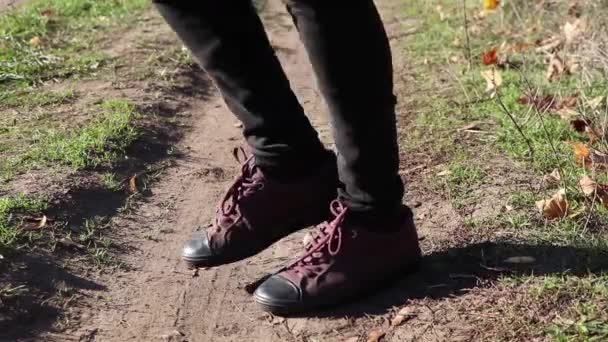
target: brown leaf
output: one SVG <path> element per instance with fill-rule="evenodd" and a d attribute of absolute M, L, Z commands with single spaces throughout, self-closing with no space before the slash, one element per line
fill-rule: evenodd
<path fill-rule="evenodd" d="M 605 170 L 603 169 L 608 169 L 608 154 L 596 150 L 592 150 L 592 152 L 590 155 L 590 160 L 591 166 L 595 168 Z"/>
<path fill-rule="evenodd" d="M 565 189 L 561 189 L 549 199 L 542 200 L 536 202 L 536 205 L 542 215 L 546 218 L 550 220 L 563 218 L 567 216 L 569 212 L 569 205 L 567 201 L 566 196 Z"/>
<path fill-rule="evenodd" d="M 587 176 L 585 176 L 580 179 L 579 183 L 581 187 L 583 194 L 587 196 L 593 196 L 595 193 L 598 187 L 597 183 Z"/>
<path fill-rule="evenodd" d="M 42 11 L 41 10 L 40 15 L 47 17 L 50 17 L 54 15 L 54 11 L 51 9 L 47 9 Z"/>
<path fill-rule="evenodd" d="M 570 121 L 571 126 L 573 127 L 575 131 L 580 132 L 582 133 L 586 131 L 587 126 L 588 126 L 586 121 L 583 119 L 574 119 Z"/>
<path fill-rule="evenodd" d="M 549 63 L 546 75 L 546 78 L 550 81 L 552 81 L 558 79 L 563 74 L 566 69 L 563 62 L 556 54 L 552 55 L 550 60 Z"/>
<path fill-rule="evenodd" d="M 485 65 L 491 65 L 496 64 L 498 59 L 497 57 L 497 53 L 496 49 L 491 49 L 493 50 L 485 51 L 482 54 L 482 63 Z"/>
<path fill-rule="evenodd" d="M 560 183 L 561 179 L 561 177 L 560 173 L 558 169 L 554 169 L 551 173 L 544 176 L 543 178 L 545 182 L 552 185 L 556 185 Z"/>
<path fill-rule="evenodd" d="M 34 230 L 38 230 L 43 228 L 47 225 L 48 219 L 46 215 L 42 215 L 41 217 L 37 218 L 27 218 L 26 220 L 30 222 L 22 227 L 21 226 L 21 230 L 29 231 Z"/>
<path fill-rule="evenodd" d="M 552 95 L 548 95 L 532 94 L 526 93 L 521 95 L 518 101 L 519 104 L 531 106 L 542 112 L 550 110 L 554 110 L 557 108 L 558 102 L 556 98 Z"/>
<path fill-rule="evenodd" d="M 368 335 L 368 337 L 367 342 L 377 342 L 381 341 L 384 336 L 385 336 L 385 332 L 381 329 L 379 328 L 371 331 Z"/>
<path fill-rule="evenodd" d="M 134 193 L 138 192 L 137 183 L 137 175 L 133 175 L 129 180 L 129 183 L 128 190 L 130 193 Z"/>
<path fill-rule="evenodd" d="M 597 195 L 597 197 L 602 204 L 608 209 L 608 185 L 603 185 L 599 184 L 589 177 L 584 175 L 579 182 L 581 188 L 584 195 L 588 197 L 593 197 Z"/>

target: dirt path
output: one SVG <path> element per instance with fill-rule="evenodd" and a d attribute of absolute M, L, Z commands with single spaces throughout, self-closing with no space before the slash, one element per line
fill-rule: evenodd
<path fill-rule="evenodd" d="M 100 276 L 106 291 L 91 291 L 89 303 L 77 315 L 81 323 L 79 330 L 46 337 L 59 340 L 118 341 L 134 340 L 141 341 L 170 340 L 175 341 L 337 341 L 357 337 L 362 340 L 374 326 L 386 326 L 392 308 L 401 306 L 408 298 L 418 296 L 426 285 L 412 286 L 426 277 L 405 280 L 388 291 L 336 311 L 319 313 L 318 318 L 275 318 L 257 309 L 244 287 L 278 268 L 299 250 L 304 232 L 292 235 L 256 257 L 231 265 L 194 273 L 185 268 L 178 258 L 183 242 L 195 227 L 210 222 L 222 191 L 231 180 L 238 166 L 229 153 L 232 148 L 242 143 L 240 132 L 232 115 L 214 90 L 210 98 L 186 97 L 187 113 L 191 115 L 191 129 L 175 148 L 184 154 L 153 188 L 153 194 L 132 214 L 114 219 L 120 241 L 133 249 L 123 258 L 128 270 Z M 331 140 L 323 105 L 314 85 L 311 69 L 290 18 L 278 0 L 267 2 L 264 18 L 273 43 L 296 92 L 323 140 L 330 145 Z M 428 237 L 436 222 L 444 228 L 433 232 L 435 244 L 444 239 L 458 224 L 450 205 L 441 200 L 425 198 L 412 187 L 408 202 L 425 202 L 418 210 L 427 223 L 420 225 L 421 234 Z M 387 26 L 391 36 L 398 36 L 403 27 L 399 18 L 395 18 L 388 0 L 379 4 L 387 14 Z M 423 168 L 425 161 L 416 160 L 403 166 L 405 176 L 415 177 Z M 125 40 L 138 36 L 138 31 L 127 33 Z M 435 246 L 426 242 L 425 249 L 430 252 Z M 406 335 L 396 334 L 393 340 L 402 340 Z M 402 62 L 397 53 L 396 70 Z M 423 214 L 432 210 L 434 217 Z M 167 33 L 165 26 L 159 34 Z M 135 30 L 151 29 L 140 27 Z"/>

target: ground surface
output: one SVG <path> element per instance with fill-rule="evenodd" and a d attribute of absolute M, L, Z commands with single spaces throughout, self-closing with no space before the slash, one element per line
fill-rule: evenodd
<path fill-rule="evenodd" d="M 258 310 L 249 293 L 250 285 L 285 264 L 300 249 L 305 231 L 291 235 L 257 256 L 241 262 L 214 269 L 189 270 L 178 260 L 182 243 L 196 227 L 211 223 L 217 202 L 239 168 L 230 151 L 243 143 L 238 125 L 203 72 L 191 63 L 182 62 L 176 37 L 153 10 L 145 9 L 134 24 L 115 32 L 102 43 L 104 51 L 122 61 L 94 77 L 48 82 L 41 87 L 46 90 L 75 89 L 75 100 L 58 106 L 65 120 L 88 122 L 83 108 L 109 98 L 130 98 L 146 116 L 141 120 L 144 133 L 127 151 L 128 159 L 111 170 L 129 182 L 133 174 L 137 175 L 137 196 L 101 189 L 86 171 L 61 168 L 49 174 L 40 169 L 14 176 L 0 194 L 35 193 L 41 187 L 58 194 L 49 210 L 65 216 L 69 228 L 96 216 L 102 216 L 112 242 L 110 266 L 90 267 L 91 257 L 70 254 L 84 248 L 59 241 L 58 257 L 42 248 L 17 255 L 0 278 L 0 285 L 25 283 L 36 294 L 21 302 L 26 309 L 0 316 L 0 340 L 118 341 L 366 341 L 379 331 L 383 341 L 545 340 L 561 335 L 544 331 L 554 324 L 563 327 L 582 326 L 606 337 L 605 315 L 584 311 L 559 311 L 572 305 L 573 298 L 559 291 L 576 293 L 582 304 L 607 290 L 602 276 L 607 256 L 586 245 L 527 239 L 533 225 L 544 226 L 539 217 L 527 222 L 502 219 L 506 206 L 518 206 L 508 194 L 540 188 L 537 175 L 525 164 L 508 158 L 479 138 L 491 123 L 476 118 L 451 126 L 450 117 L 439 123 L 432 121 L 429 102 L 442 97 L 448 98 L 459 85 L 449 70 L 441 65 L 423 69 L 429 62 L 402 46 L 419 46 L 425 18 L 406 11 L 407 7 L 421 6 L 418 1 L 378 0 L 393 49 L 400 135 L 403 139 L 401 173 L 409 188 L 404 202 L 414 208 L 425 257 L 421 270 L 396 282 L 377 294 L 345 306 L 306 317 L 276 318 Z M 278 0 L 267 1 L 262 15 L 272 42 L 300 100 L 324 142 L 331 146 L 331 137 L 323 102 L 316 88 L 308 60 L 290 18 Z M 153 60 L 147 57 L 166 47 L 176 47 L 177 54 Z M 565 275 L 581 275 L 582 283 Z M 577 322 L 578 314 L 593 318 Z M 97 255 L 92 260 L 107 260 Z"/>

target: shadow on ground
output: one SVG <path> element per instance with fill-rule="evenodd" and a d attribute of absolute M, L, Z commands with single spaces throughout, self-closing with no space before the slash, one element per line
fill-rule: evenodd
<path fill-rule="evenodd" d="M 65 306 L 76 296 L 82 295 L 83 290 L 103 291 L 105 287 L 93 281 L 72 274 L 59 264 L 44 254 L 19 255 L 10 265 L 0 265 L 0 284 L 5 285 L 5 290 L 12 289 L 9 293 L 0 296 L 0 341 L 12 341 L 33 338 L 42 332 L 50 330 L 61 315 L 61 306 Z"/>
<path fill-rule="evenodd" d="M 425 256 L 418 272 L 402 278 L 386 289 L 374 295 L 366 297 L 347 305 L 313 314 L 317 317 L 357 317 L 384 314 L 396 307 L 402 306 L 412 299 L 432 298 L 438 299 L 463 295 L 470 289 L 489 285 L 501 275 L 532 275 L 539 276 L 564 273 L 578 275 L 599 274 L 608 270 L 608 251 L 602 250 L 562 246 L 522 244 L 503 242 L 483 242 L 461 247 L 451 248 Z"/>
<path fill-rule="evenodd" d="M 190 99 L 207 100 L 212 93 L 210 81 L 198 67 L 192 66 L 178 74 L 179 81 L 168 87 L 155 87 L 155 99 L 139 105 L 138 112 L 142 114 L 135 123 L 140 132 L 139 138 L 130 145 L 122 159 L 112 164 L 94 169 L 86 169 L 70 175 L 63 193 L 53 195 L 50 207 L 45 213 L 51 220 L 52 229 L 47 229 L 50 236 L 44 235 L 42 245 L 52 245 L 53 241 L 64 240 L 70 234 L 75 241 L 87 221 L 94 221 L 100 218 L 105 222 L 127 209 L 135 196 L 141 201 L 153 195 L 152 185 L 160 172 L 186 156 L 173 148 L 189 130 L 186 112 L 190 110 Z M 18 251 L 8 256 L 0 265 L 0 341 L 8 341 L 36 339 L 43 332 L 61 331 L 61 324 L 66 318 L 66 309 L 73 306 L 76 298 L 90 291 L 103 291 L 104 287 L 94 282 L 75 275 L 85 273 L 88 267 L 81 265 L 82 255 L 87 247 L 80 244 L 55 243 L 54 252 L 39 249 Z M 134 194 L 126 189 L 112 191 L 99 180 L 103 173 L 112 173 L 128 188 L 128 179 L 136 174 L 138 192 Z M 114 242 L 110 248 L 111 254 L 119 254 L 129 248 Z M 4 288 L 13 290 L 9 296 L 1 295 Z M 131 99 L 138 104 L 142 99 Z M 69 263 L 69 267 L 63 267 L 64 262 Z"/>

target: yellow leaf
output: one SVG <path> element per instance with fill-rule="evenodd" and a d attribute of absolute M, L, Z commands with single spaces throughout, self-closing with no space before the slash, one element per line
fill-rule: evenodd
<path fill-rule="evenodd" d="M 499 3 L 499 0 L 483 0 L 483 6 L 485 10 L 495 10 L 497 7 Z"/>
<path fill-rule="evenodd" d="M 41 39 L 37 36 L 33 36 L 29 41 L 30 46 L 36 47 L 40 45 L 41 41 Z"/>
<path fill-rule="evenodd" d="M 482 71 L 481 72 L 481 76 L 485 79 L 487 84 L 486 88 L 486 92 L 490 93 L 493 95 L 495 94 L 496 90 L 502 83 L 502 77 L 500 73 L 497 69 L 493 68 Z"/>
<path fill-rule="evenodd" d="M 129 179 L 129 185 L 128 189 L 130 193 L 135 193 L 138 191 L 137 187 L 136 174 Z"/>
<path fill-rule="evenodd" d="M 547 199 L 536 202 L 536 205 L 542 215 L 546 218 L 551 220 L 560 218 L 559 219 L 563 218 L 567 216 L 569 211 L 569 205 L 567 201 L 566 196 L 565 189 L 561 189 L 549 199 Z"/>
<path fill-rule="evenodd" d="M 574 153 L 575 161 L 580 165 L 586 165 L 590 163 L 590 152 L 586 145 L 581 143 L 576 143 L 573 145 L 574 149 Z"/>

